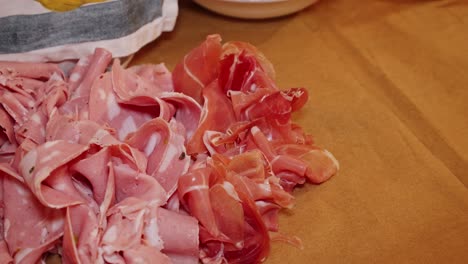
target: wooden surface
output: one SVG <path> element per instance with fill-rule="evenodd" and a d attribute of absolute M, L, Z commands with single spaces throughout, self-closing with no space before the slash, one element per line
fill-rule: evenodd
<path fill-rule="evenodd" d="M 225 40 L 241 40 L 250 42 L 261 49 L 276 67 L 279 85 L 284 88 L 301 86 L 309 88 L 311 98 L 309 104 L 294 117 L 309 133 L 313 134 L 319 144 L 333 152 L 341 164 L 341 170 L 337 176 L 321 186 L 308 185 L 295 191 L 297 202 L 295 209 L 281 213 L 280 231 L 302 237 L 305 247 L 303 251 L 281 244 L 273 244 L 268 263 L 468 263 L 468 1 L 323 0 L 318 4 L 292 16 L 264 21 L 246 21 L 227 18 L 213 14 L 189 2 L 182 1 L 176 29 L 150 44 L 137 54 L 133 63 L 164 62 L 172 69 L 177 60 L 211 33 L 220 33 Z"/>

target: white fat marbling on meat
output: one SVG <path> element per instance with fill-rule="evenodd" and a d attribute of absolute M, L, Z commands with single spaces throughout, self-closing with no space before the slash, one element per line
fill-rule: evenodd
<path fill-rule="evenodd" d="M 199 124 L 202 124 L 206 119 L 208 115 L 208 110 L 206 106 L 209 105 L 209 101 L 208 97 L 204 97 L 204 107 L 202 109 L 200 117 L 200 121 Z"/>
<path fill-rule="evenodd" d="M 102 89 L 98 89 L 98 95 L 100 100 L 105 101 L 106 97 L 106 92 Z"/>
<path fill-rule="evenodd" d="M 160 250 L 164 248 L 164 243 L 161 238 L 159 234 L 159 230 L 156 218 L 152 218 L 145 228 L 145 238 L 149 245 L 153 246 L 159 249 Z"/>
<path fill-rule="evenodd" d="M 338 161 L 333 155 L 332 153 L 325 149 L 323 151 L 325 155 L 329 157 L 332 161 L 336 167 L 338 171 L 340 169 L 340 165 Z"/>
<path fill-rule="evenodd" d="M 45 163 L 57 158 L 58 157 L 61 155 L 61 152 L 57 150 L 52 151 L 49 155 L 47 155 L 41 159 L 41 163 Z"/>
<path fill-rule="evenodd" d="M 7 218 L 5 218 L 4 221 L 3 226 L 4 224 L 3 228 L 4 226 L 4 235 L 6 239 L 9 233 L 9 230 L 11 225 L 10 220 Z"/>
<path fill-rule="evenodd" d="M 55 232 L 63 228 L 63 222 L 62 218 L 56 217 L 58 218 L 53 219 L 50 224 L 51 232 Z"/>
<path fill-rule="evenodd" d="M 89 60 L 88 57 L 83 57 L 77 62 L 77 66 L 87 66 L 89 64 Z"/>
<path fill-rule="evenodd" d="M 41 123 L 41 119 L 38 113 L 36 113 L 31 116 L 31 120 L 37 124 L 40 124 Z"/>
<path fill-rule="evenodd" d="M 112 120 L 120 114 L 120 107 L 117 102 L 115 97 L 113 94 L 109 94 L 107 97 L 106 103 L 107 107 L 107 111 L 108 119 L 111 120 Z"/>
<path fill-rule="evenodd" d="M 118 237 L 117 231 L 117 227 L 115 226 L 110 226 L 112 227 L 108 228 L 104 235 L 103 240 L 104 241 L 108 243 L 110 243 L 116 241 Z"/>
<path fill-rule="evenodd" d="M 36 248 L 21 248 L 14 256 L 14 263 L 21 263 L 25 257 L 26 257 Z"/>
<path fill-rule="evenodd" d="M 48 231 L 46 227 L 43 227 L 41 230 L 41 238 L 40 243 L 42 244 L 46 241 L 48 233 Z"/>
<path fill-rule="evenodd" d="M 28 101 L 27 105 L 28 107 L 33 108 L 35 104 L 34 101 L 30 100 L 32 101 Z"/>
<path fill-rule="evenodd" d="M 149 156 L 154 150 L 156 145 L 159 144 L 161 137 L 159 134 L 153 133 L 150 137 L 145 147 L 144 152 L 146 156 Z"/>
<path fill-rule="evenodd" d="M 168 169 L 169 166 L 173 161 L 175 159 L 179 157 L 177 156 L 181 154 L 181 150 L 180 152 L 177 147 L 170 143 L 169 143 L 168 147 L 165 153 L 164 157 L 160 166 L 158 170 L 158 172 L 162 172 Z"/>
<path fill-rule="evenodd" d="M 52 148 L 56 145 L 60 143 L 60 141 L 49 141 L 43 144 L 44 149 L 47 149 Z"/>
<path fill-rule="evenodd" d="M 185 193 L 189 193 L 193 191 L 205 190 L 209 188 L 208 187 L 207 185 L 194 185 L 192 186 L 188 187 L 190 188 L 185 189 Z"/>
<path fill-rule="evenodd" d="M 20 165 L 22 176 L 25 177 L 29 176 L 33 171 L 37 161 L 38 155 L 37 150 L 35 149 L 26 154 L 20 162 Z"/>
<path fill-rule="evenodd" d="M 61 191 L 65 191 L 67 186 L 64 182 L 59 182 L 61 183 L 56 184 L 52 187 L 54 187 L 54 189 Z"/>
<path fill-rule="evenodd" d="M 71 82 L 76 82 L 80 79 L 81 75 L 79 73 L 75 72 L 76 73 L 71 74 L 69 80 Z"/>
<path fill-rule="evenodd" d="M 132 116 L 128 116 L 123 122 L 121 127 L 118 132 L 119 138 L 121 140 L 125 139 L 125 138 L 129 133 L 134 132 L 137 130 L 137 126 L 133 117 Z"/>
<path fill-rule="evenodd" d="M 241 201 L 235 189 L 235 188 L 230 182 L 224 181 L 222 185 L 224 189 L 225 189 L 229 196 L 230 196 L 236 200 L 240 202 Z"/>
<path fill-rule="evenodd" d="M 22 196 L 26 196 L 28 193 L 25 188 L 21 186 L 17 186 L 16 189 L 17 193 Z"/>
<path fill-rule="evenodd" d="M 190 70 L 186 63 L 187 56 L 188 55 L 184 56 L 183 64 L 186 74 L 192 79 L 202 88 L 204 87 L 204 85 Z"/>
<path fill-rule="evenodd" d="M 49 79 L 49 81 L 56 81 L 63 80 L 62 76 L 55 72 L 54 72 Z"/>
<path fill-rule="evenodd" d="M 100 143 L 101 140 L 105 137 L 109 135 L 109 132 L 107 130 L 103 129 L 100 129 L 96 131 L 96 132 L 93 136 L 91 140 L 91 143 Z"/>
<path fill-rule="evenodd" d="M 261 133 L 260 129 L 256 126 L 253 126 L 251 129 L 251 133 L 254 135 L 258 133 Z"/>
<path fill-rule="evenodd" d="M 269 193 L 273 192 L 271 191 L 271 187 L 270 184 L 267 179 L 263 182 L 265 183 L 259 184 L 258 185 L 259 187 Z"/>

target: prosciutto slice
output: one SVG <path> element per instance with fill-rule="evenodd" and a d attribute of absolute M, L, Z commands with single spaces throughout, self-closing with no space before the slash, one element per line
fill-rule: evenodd
<path fill-rule="evenodd" d="M 105 49 L 96 49 L 94 54 L 80 59 L 66 75 L 57 64 L 0 62 L 0 263 L 49 263 L 50 256 L 58 257 L 64 263 L 168 263 L 181 264 L 214 263 L 260 263 L 268 257 L 271 243 L 279 241 L 302 249 L 301 239 L 293 235 L 281 233 L 278 219 L 280 210 L 294 207 L 294 187 L 307 183 L 322 184 L 338 172 L 339 164 L 332 154 L 316 145 L 311 136 L 291 120 L 292 114 L 304 106 L 308 98 L 308 90 L 304 88 L 278 89 L 273 66 L 261 52 L 248 43 L 233 41 L 222 45 L 220 35 L 210 35 L 197 47 L 184 56 L 172 72 L 163 64 L 134 66 L 126 68 Z"/>
<path fill-rule="evenodd" d="M 281 208 L 292 208 L 294 201 L 292 194 L 294 187 L 307 181 L 317 184 L 325 182 L 338 171 L 338 163 L 331 153 L 314 145 L 311 137 L 303 132 L 301 128 L 291 122 L 292 113 L 301 109 L 308 99 L 307 90 L 303 88 L 279 89 L 274 82 L 275 72 L 272 65 L 261 52 L 251 45 L 243 42 L 228 42 L 222 46 L 217 65 L 210 83 L 197 82 L 198 86 L 185 85 L 183 92 L 197 99 L 201 91 L 203 98 L 203 111 L 199 126 L 187 147 L 188 153 L 194 155 L 205 153 L 209 155 L 203 166 L 197 165 L 179 180 L 179 196 L 182 206 L 200 221 L 201 260 L 205 263 L 255 263 L 263 261 L 269 250 L 270 235 L 276 241 L 283 241 L 301 248 L 300 241 L 296 237 L 278 233 L 278 213 Z M 204 50 L 204 54 L 208 54 L 209 38 L 201 46 L 191 51 L 188 56 L 194 56 Z M 175 67 L 179 70 L 187 68 L 187 57 Z M 184 76 L 192 76 L 187 69 Z M 217 53 L 217 47 L 212 47 L 212 52 Z"/>
<path fill-rule="evenodd" d="M 190 96 L 200 103 L 203 101 L 202 94 L 203 88 L 215 80 L 218 74 L 218 68 L 219 58 L 222 52 L 221 45 L 221 37 L 218 35 L 209 35 L 203 43 L 198 47 L 189 52 L 175 68 L 173 72 L 173 80 L 175 91 L 184 93 Z"/>

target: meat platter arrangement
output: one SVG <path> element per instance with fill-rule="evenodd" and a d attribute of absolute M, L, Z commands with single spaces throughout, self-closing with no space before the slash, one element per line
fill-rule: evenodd
<path fill-rule="evenodd" d="M 331 153 L 315 145 L 312 138 L 291 120 L 291 114 L 306 104 L 309 94 L 303 87 L 281 90 L 276 86 L 273 66 L 255 46 L 242 42 L 221 43 L 220 35 L 209 35 L 206 40 L 183 57 L 171 73 L 163 64 L 139 65 L 125 68 L 105 49 L 96 49 L 93 55 L 81 58 L 68 72 L 55 63 L 0 62 L 0 263 L 53 263 L 105 263 L 260 263 L 267 258 L 271 242 L 280 241 L 301 248 L 300 238 L 279 232 L 278 214 L 281 209 L 294 207 L 294 187 L 307 183 L 320 184 L 337 173 L 338 163 Z"/>

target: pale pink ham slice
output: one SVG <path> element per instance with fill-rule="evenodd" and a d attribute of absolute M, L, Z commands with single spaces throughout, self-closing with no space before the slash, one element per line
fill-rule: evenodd
<path fill-rule="evenodd" d="M 144 124 L 134 133 L 126 141 L 129 145 L 138 149 L 144 153 L 148 159 L 148 164 L 147 173 L 155 178 L 165 189 L 169 198 L 176 190 L 179 177 L 187 172 L 190 163 L 190 159 L 186 154 L 183 133 L 176 128 L 176 123 L 169 124 L 163 120 L 159 118 L 150 121 Z"/>
<path fill-rule="evenodd" d="M 71 206 L 66 209 L 66 214 L 63 241 L 63 251 L 62 258 L 65 263 L 98 263 L 98 253 L 97 249 L 100 238 L 98 220 L 93 210 L 86 205 L 74 205 L 76 206 Z"/>
<path fill-rule="evenodd" d="M 171 74 L 164 65 L 150 66 L 140 66 L 134 67 L 129 70 L 125 70 L 120 64 L 119 60 L 115 60 L 113 64 L 111 73 L 112 75 L 112 81 L 113 89 L 121 100 L 126 101 L 133 97 L 142 96 L 157 97 L 164 92 L 172 92 L 173 90 Z"/>
<path fill-rule="evenodd" d="M 48 208 L 44 206 L 40 203 L 26 186 L 12 177 L 3 174 L 3 201 L 5 205 L 4 212 L 4 227 L 5 241 L 7 242 L 9 251 L 15 263 L 37 263 L 41 257 L 43 253 L 53 248 L 57 241 L 63 233 L 64 211 Z M 28 208 L 28 210 L 18 210 L 18 208 Z"/>
<path fill-rule="evenodd" d="M 0 242 L 0 263 L 3 263 L 8 264 L 13 263 L 13 259 L 10 255 L 9 251 L 8 250 L 8 246 L 5 240 L 1 239 Z M 3 223 L 3 219 L 1 219 L 2 221 Z"/>
<path fill-rule="evenodd" d="M 39 201 L 46 206 L 53 208 L 62 208 L 73 205 L 82 203 L 83 202 L 80 196 L 76 191 L 72 184 L 71 175 L 64 166 L 69 162 L 88 150 L 88 146 L 77 144 L 67 142 L 67 141 L 58 140 L 56 141 L 50 141 L 30 151 L 24 156 L 19 165 L 20 173 L 29 187 L 36 196 Z"/>
<path fill-rule="evenodd" d="M 92 56 L 88 66 L 87 66 L 85 75 L 80 77 L 81 79 L 79 83 L 76 87 L 76 89 L 71 90 L 71 99 L 82 97 L 89 97 L 91 87 L 96 79 L 103 73 L 105 72 L 107 67 L 111 61 L 112 55 L 106 49 L 97 48 Z M 79 72 L 85 72 L 79 68 L 71 72 L 79 75 Z M 72 78 L 72 75 L 69 77 Z M 81 63 L 85 64 L 84 62 Z"/>
<path fill-rule="evenodd" d="M 4 73 L 9 73 L 15 76 L 41 80 L 47 80 L 54 74 L 58 74 L 63 77 L 63 73 L 57 64 L 47 63 L 42 63 L 20 62 L 4 62 L 0 61 L 0 76 Z"/>
<path fill-rule="evenodd" d="M 165 92 L 174 92 L 174 85 L 172 79 L 172 74 L 167 68 L 163 62 L 159 64 L 150 64 L 138 65 L 130 67 L 129 70 L 135 72 L 139 76 L 144 79 L 150 82 L 156 87 L 160 89 Z"/>
<path fill-rule="evenodd" d="M 199 256 L 199 241 L 198 222 L 194 217 L 185 215 L 161 208 L 157 212 L 157 221 L 159 233 L 164 247 L 162 251 L 167 254 L 172 259 L 174 264 L 188 264 L 190 263 L 197 264 Z"/>

